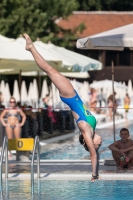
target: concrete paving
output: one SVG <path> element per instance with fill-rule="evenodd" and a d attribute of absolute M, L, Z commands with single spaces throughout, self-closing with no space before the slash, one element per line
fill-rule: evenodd
<path fill-rule="evenodd" d="M 91 176 L 91 165 L 90 161 L 54 161 L 50 160 L 52 161 L 41 161 L 40 164 L 40 177 L 47 180 L 51 180 L 68 179 L 72 180 L 79 179 L 77 180 L 85 179 L 90 180 Z M 115 166 L 108 166 L 104 165 L 103 161 L 100 161 L 99 172 L 101 179 L 106 180 L 110 180 L 114 179 L 121 180 L 133 180 L 133 170 L 124 170 L 118 171 Z M 30 173 L 31 167 L 31 162 L 17 162 L 14 160 L 10 160 L 9 163 L 9 171 L 8 169 L 9 174 L 9 178 L 18 179 L 30 179 L 31 177 Z M 37 164 L 35 160 L 34 172 L 35 174 L 35 179 L 37 176 Z M 3 164 L 3 179 L 4 177 L 5 167 Z"/>

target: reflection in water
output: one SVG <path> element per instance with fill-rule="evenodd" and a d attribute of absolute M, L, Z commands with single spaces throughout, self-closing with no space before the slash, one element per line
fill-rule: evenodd
<path fill-rule="evenodd" d="M 14 181 L 6 179 L 5 179 L 0 186 L 0 200 L 11 200 L 9 199 L 19 200 L 23 199 L 28 200 L 28 199 L 33 200 L 41 200 L 41 183 L 40 179 L 36 180 L 35 183 L 35 187 L 32 195 L 31 186 L 31 182 L 26 180 L 27 181 L 13 180 Z"/>
<path fill-rule="evenodd" d="M 57 180 L 59 181 L 51 180 L 41 180 L 39 179 L 35 181 L 35 186 L 34 195 L 32 195 L 30 190 L 29 183 L 30 181 L 25 180 L 23 181 L 13 180 L 15 181 L 8 180 L 3 181 L 3 189 L 0 198 L 2 200 L 25 200 L 45 200 L 43 199 L 50 200 L 69 200 L 67 199 L 74 200 L 101 200 L 107 200 L 105 199 L 111 200 L 115 199 L 120 200 L 125 200 L 125 196 L 127 200 L 132 200 L 133 194 L 133 181 L 127 181 L 121 180 L 117 181 L 115 180 L 107 181 L 103 181 L 101 180 L 94 183 L 89 182 L 91 181 L 83 180 L 76 181 L 68 180 Z"/>

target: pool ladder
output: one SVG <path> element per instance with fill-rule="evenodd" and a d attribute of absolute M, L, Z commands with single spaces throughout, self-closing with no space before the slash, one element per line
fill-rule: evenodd
<path fill-rule="evenodd" d="M 40 178 L 40 151 L 39 142 L 39 138 L 37 135 L 34 140 L 34 145 L 32 153 L 31 166 L 31 193 L 34 194 L 34 164 L 35 154 L 37 151 L 37 178 Z M 2 166 L 3 162 L 4 152 L 5 150 L 5 178 L 8 178 L 8 140 L 6 136 L 5 135 L 3 142 L 2 150 L 1 151 L 0 166 L 0 185 L 2 185 Z"/>

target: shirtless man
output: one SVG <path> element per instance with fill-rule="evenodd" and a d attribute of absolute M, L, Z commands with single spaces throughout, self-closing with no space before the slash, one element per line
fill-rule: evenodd
<path fill-rule="evenodd" d="M 120 137 L 121 139 L 117 141 L 116 140 L 113 144 L 109 145 L 109 148 L 112 152 L 113 157 L 116 163 L 116 165 L 119 171 L 120 170 L 121 170 L 125 168 L 126 167 L 128 169 L 133 169 L 133 140 L 128 139 L 130 135 L 129 136 L 129 132 L 128 129 L 124 128 L 123 127 L 120 131 Z"/>

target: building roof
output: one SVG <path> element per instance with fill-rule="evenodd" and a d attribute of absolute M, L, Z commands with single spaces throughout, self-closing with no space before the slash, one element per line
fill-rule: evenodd
<path fill-rule="evenodd" d="M 99 11 L 93 11 L 87 12 L 79 11 L 75 11 L 66 19 L 61 19 L 56 20 L 56 23 L 62 28 L 66 30 L 72 30 L 81 24 L 84 23 L 84 24 L 86 28 L 81 34 L 79 32 L 79 37 L 84 37 L 99 33 L 105 31 L 122 26 L 132 23 L 133 23 L 133 12 L 119 12 L 113 11 L 115 12 Z"/>

